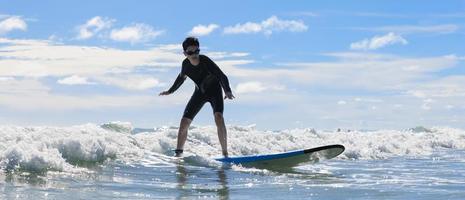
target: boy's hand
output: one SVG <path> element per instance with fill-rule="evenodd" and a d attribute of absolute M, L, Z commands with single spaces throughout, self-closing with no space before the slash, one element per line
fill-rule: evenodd
<path fill-rule="evenodd" d="M 159 96 L 162 96 L 168 95 L 172 94 L 168 91 L 164 91 L 160 93 Z"/>
<path fill-rule="evenodd" d="M 235 96 L 231 93 L 233 92 L 226 92 L 225 95 L 224 99 L 229 98 L 227 99 L 231 99 L 231 100 L 235 98 Z"/>

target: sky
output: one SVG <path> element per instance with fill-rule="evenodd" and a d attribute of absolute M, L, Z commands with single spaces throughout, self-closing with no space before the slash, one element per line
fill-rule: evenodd
<path fill-rule="evenodd" d="M 210 57 L 228 77 L 236 100 L 225 100 L 224 116 L 227 125 L 256 126 L 263 129 L 277 130 L 299 128 L 334 129 L 404 129 L 419 126 L 442 126 L 465 128 L 465 0 L 434 1 L 430 0 L 388 1 L 351 0 L 347 1 L 280 1 L 276 0 L 236 1 L 199 0 L 195 1 L 87 1 L 10 1 L 0 0 L 0 125 L 41 126 L 62 126 L 119 121 L 130 122 L 136 127 L 178 126 L 183 110 L 195 87 L 189 79 L 171 96 L 157 96 L 171 86 L 180 70 L 183 58 L 181 42 L 188 36 L 199 37 L 201 53 Z M 193 121 L 194 125 L 215 125 L 211 107 L 207 103 Z"/>

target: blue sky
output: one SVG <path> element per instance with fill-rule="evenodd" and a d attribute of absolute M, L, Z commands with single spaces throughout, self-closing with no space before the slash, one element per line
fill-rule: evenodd
<path fill-rule="evenodd" d="M 386 128 L 395 129 L 419 126 L 445 126 L 465 128 L 465 92 L 465 29 L 465 0 L 450 1 L 409 1 L 403 2 L 381 1 L 252 1 L 130 1 L 0 1 L 0 120 L 5 124 L 30 125 L 70 125 L 86 123 L 103 123 L 111 121 L 128 121 L 139 127 L 177 125 L 194 86 L 189 80 L 173 96 L 161 97 L 156 95 L 170 86 L 179 72 L 183 57 L 180 43 L 188 34 L 200 37 L 202 53 L 212 58 L 229 77 L 236 99 L 225 103 L 225 118 L 228 125 L 244 125 L 253 124 L 266 129 L 278 129 L 311 127 L 328 129 L 341 128 L 374 129 Z M 214 125 L 211 107 L 207 104 L 195 119 L 194 124 Z"/>

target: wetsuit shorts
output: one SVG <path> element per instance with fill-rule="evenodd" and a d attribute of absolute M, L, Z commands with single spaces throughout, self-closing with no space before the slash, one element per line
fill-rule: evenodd
<path fill-rule="evenodd" d="M 209 102 L 211 105 L 214 113 L 218 112 L 223 114 L 224 106 L 223 94 L 221 88 L 222 87 L 217 87 L 203 93 L 198 89 L 195 90 L 188 103 L 184 111 L 183 117 L 193 120 L 194 118 L 201 109 L 206 102 Z"/>

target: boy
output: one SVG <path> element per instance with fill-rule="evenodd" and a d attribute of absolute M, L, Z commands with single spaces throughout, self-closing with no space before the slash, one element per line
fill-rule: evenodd
<path fill-rule="evenodd" d="M 231 91 L 228 79 L 224 73 L 220 69 L 211 59 L 204 55 L 200 55 L 199 43 L 197 38 L 193 37 L 187 37 L 182 44 L 186 58 L 182 64 L 182 69 L 180 73 L 172 86 L 169 90 L 161 92 L 160 96 L 172 94 L 175 90 L 176 91 L 183 83 L 187 76 L 195 83 L 196 87 L 194 92 L 185 108 L 180 124 L 177 141 L 177 147 L 175 151 L 176 156 L 179 157 L 183 154 L 183 147 L 187 138 L 188 129 L 195 116 L 206 102 L 210 103 L 213 109 L 219 139 L 223 156 L 228 157 L 227 144 L 227 133 L 224 121 L 223 114 L 224 106 L 222 88 L 224 89 L 225 95 L 224 99 L 233 99 L 235 98 Z"/>

